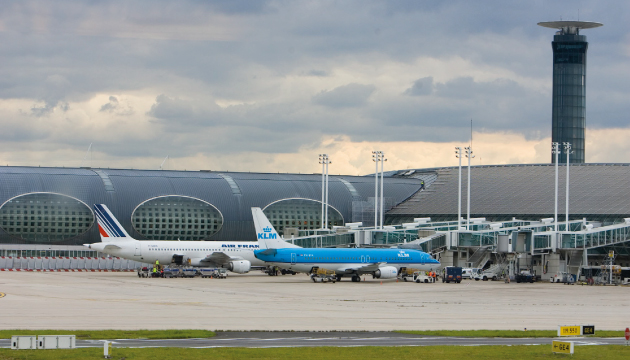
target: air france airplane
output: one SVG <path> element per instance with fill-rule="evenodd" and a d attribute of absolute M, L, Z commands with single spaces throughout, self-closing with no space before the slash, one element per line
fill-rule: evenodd
<path fill-rule="evenodd" d="M 222 267 L 236 273 L 248 273 L 252 266 L 261 267 L 265 266 L 264 262 L 255 258 L 253 251 L 257 249 L 259 245 L 254 242 L 248 242 L 190 241 L 139 241 L 130 237 L 110 211 L 105 204 L 95 204 L 94 209 L 101 238 L 101 243 L 83 244 L 88 248 L 114 256 L 145 263 L 155 263 L 157 259 L 160 264 L 190 265 L 196 267 Z"/>
<path fill-rule="evenodd" d="M 318 268 L 335 271 L 338 281 L 344 276 L 351 277 L 353 282 L 359 282 L 362 274 L 371 274 L 374 278 L 387 279 L 396 278 L 401 268 L 412 268 L 420 270 L 436 270 L 440 267 L 440 263 L 428 254 L 419 250 L 347 248 L 343 249 L 337 248 L 301 248 L 283 241 L 272 226 L 260 208 L 253 207 L 252 212 L 260 249 L 254 251 L 255 256 L 259 259 L 281 268 L 298 272 L 313 273 Z"/>

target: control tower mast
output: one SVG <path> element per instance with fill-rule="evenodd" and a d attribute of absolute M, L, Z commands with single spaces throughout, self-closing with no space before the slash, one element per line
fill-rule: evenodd
<path fill-rule="evenodd" d="M 588 29 L 603 26 L 602 23 L 581 21 L 552 21 L 550 22 L 539 22 L 538 25 L 549 28 L 558 29 L 552 42 L 553 58 L 552 132 L 552 143 L 556 142 L 561 145 L 566 142 L 571 143 L 574 154 L 570 158 L 570 163 L 585 163 L 585 98 L 587 53 L 588 43 L 585 36 L 579 34 L 581 29 Z M 557 160 L 561 163 L 566 162 L 566 156 L 561 156 Z M 555 158 L 552 154 L 552 163 L 555 163 Z"/>

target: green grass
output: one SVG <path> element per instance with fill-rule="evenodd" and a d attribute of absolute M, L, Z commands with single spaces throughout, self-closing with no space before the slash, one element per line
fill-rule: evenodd
<path fill-rule="evenodd" d="M 395 332 L 407 334 L 433 336 L 467 337 L 481 337 L 516 338 L 529 338 L 552 337 L 557 337 L 557 330 L 530 330 L 526 331 L 516 330 L 439 330 L 417 331 L 405 331 L 401 330 Z M 596 330 L 594 337 L 624 337 L 625 331 Z"/>
<path fill-rule="evenodd" d="M 375 360 L 389 359 L 412 360 L 429 358 L 433 360 L 446 359 L 465 359 L 469 360 L 484 359 L 565 359 L 564 355 L 556 355 L 551 352 L 551 345 L 539 345 L 535 346 L 480 346 L 476 347 L 464 346 L 390 347 L 355 347 L 349 348 L 327 347 L 301 348 L 272 348 L 266 349 L 232 348 L 197 349 L 167 348 L 146 348 L 142 349 L 120 348 L 112 348 L 111 359 L 139 360 L 172 359 L 208 360 L 215 359 L 237 359 L 260 360 L 270 359 Z M 103 352 L 102 348 L 82 348 L 70 350 L 20 350 L 0 349 L 0 360 L 10 360 L 27 359 L 32 360 L 61 359 L 103 359 Z M 630 358 L 630 347 L 611 345 L 607 346 L 576 346 L 574 355 L 566 358 L 571 360 L 626 359 Z"/>
<path fill-rule="evenodd" d="M 217 334 L 211 331 L 203 330 L 112 330 L 0 330 L 0 338 L 7 339 L 14 335 L 76 335 L 76 339 L 173 339 L 196 338 L 206 338 L 213 337 Z"/>

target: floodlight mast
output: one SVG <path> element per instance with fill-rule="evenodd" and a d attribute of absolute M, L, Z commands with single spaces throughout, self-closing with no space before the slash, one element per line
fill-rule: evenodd
<path fill-rule="evenodd" d="M 322 204 L 321 221 L 322 229 L 328 229 L 328 169 L 328 164 L 330 164 L 329 158 L 327 154 L 319 154 L 319 163 L 322 164 Z"/>
<path fill-rule="evenodd" d="M 380 160 L 380 151 L 372 151 L 372 159 L 375 163 L 375 186 L 374 207 L 374 228 L 377 229 L 378 227 L 378 163 Z"/>
<path fill-rule="evenodd" d="M 555 195 L 554 218 L 554 231 L 557 232 L 558 230 L 558 225 L 557 227 L 558 218 L 557 220 L 558 214 L 558 158 L 560 151 L 560 144 L 557 142 L 553 142 L 552 145 L 552 152 L 555 156 Z"/>
<path fill-rule="evenodd" d="M 321 229 L 324 229 L 324 217 L 325 191 L 325 166 L 323 163 L 323 156 L 326 154 L 319 154 L 319 164 L 322 164 L 322 190 L 321 195 L 322 193 L 321 208 L 321 214 L 320 212 L 321 220 L 320 218 L 321 225 Z"/>
<path fill-rule="evenodd" d="M 325 213 L 326 228 L 328 229 L 328 225 L 329 221 L 328 214 L 329 207 L 328 203 L 329 191 L 329 165 L 331 162 L 328 157 L 328 155 L 326 155 L 326 197 L 325 195 L 326 200 Z"/>
<path fill-rule="evenodd" d="M 566 207 L 565 211 L 566 217 L 566 227 L 565 231 L 569 231 L 569 170 L 570 168 L 569 155 L 574 152 L 570 150 L 572 147 L 570 142 L 565 142 L 563 143 L 566 156 L 566 187 L 565 185 L 566 191 L 565 197 L 566 203 Z"/>
<path fill-rule="evenodd" d="M 470 211 L 471 203 L 470 205 L 471 199 L 471 188 L 470 190 L 471 184 L 471 158 L 474 158 L 473 152 L 471 146 L 467 147 L 465 147 L 466 156 L 468 159 L 468 176 L 467 183 L 468 181 L 467 194 L 467 221 L 466 230 L 470 230 Z"/>
<path fill-rule="evenodd" d="M 461 147 L 455 147 L 456 158 L 460 159 L 459 160 L 459 172 L 458 193 L 458 208 L 457 227 L 457 231 L 461 230 L 460 229 L 461 221 L 461 202 L 462 194 L 461 187 L 462 175 L 461 171 L 462 169 L 461 167 L 462 149 Z"/>
<path fill-rule="evenodd" d="M 383 170 L 384 166 L 384 162 L 388 160 L 384 157 L 384 152 L 380 151 L 381 159 L 381 190 L 380 197 L 381 195 L 380 202 L 380 228 L 383 229 L 384 211 L 384 187 L 383 189 L 384 183 L 384 179 L 383 181 L 384 174 Z"/>

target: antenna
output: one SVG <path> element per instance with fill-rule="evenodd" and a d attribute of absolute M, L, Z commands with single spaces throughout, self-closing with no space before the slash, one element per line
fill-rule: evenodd
<path fill-rule="evenodd" d="M 84 163 L 89 153 L 90 155 L 90 168 L 91 166 L 91 150 L 93 142 L 92 144 L 91 142 L 86 153 L 83 159 L 80 167 L 84 167 Z"/>
<path fill-rule="evenodd" d="M 159 168 L 159 170 L 163 170 L 163 166 L 165 162 L 169 159 L 169 155 L 167 155 L 161 164 Z"/>

